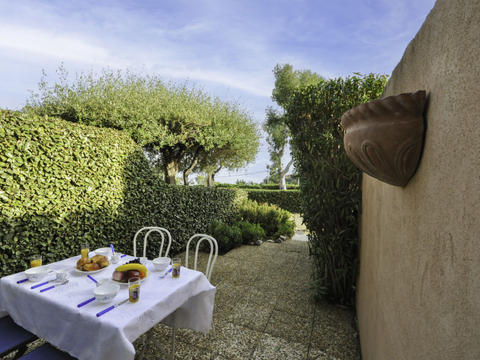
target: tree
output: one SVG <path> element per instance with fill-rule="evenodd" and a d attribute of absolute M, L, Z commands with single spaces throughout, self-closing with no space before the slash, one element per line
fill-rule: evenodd
<path fill-rule="evenodd" d="M 292 98 L 295 91 L 298 87 L 313 84 L 323 80 L 321 76 L 308 70 L 296 70 L 295 72 L 290 64 L 280 65 L 277 64 L 273 71 L 275 78 L 275 86 L 272 92 L 272 98 L 282 110 L 277 110 L 271 107 L 267 108 L 266 113 L 266 119 L 263 125 L 263 129 L 267 134 L 267 142 L 269 145 L 269 151 L 271 163 L 268 167 L 270 170 L 270 179 L 278 181 L 280 189 L 286 189 L 285 178 L 294 160 L 290 160 L 284 168 L 282 164 L 282 160 L 286 147 L 290 140 L 290 132 L 286 123 L 285 112 Z"/>
<path fill-rule="evenodd" d="M 109 127 L 126 131 L 145 151 L 158 167 L 162 169 L 166 183 L 175 184 L 177 173 L 184 169 L 184 181 L 188 184 L 188 175 L 196 165 L 201 154 L 228 147 L 234 149 L 239 129 L 246 129 L 249 135 L 258 138 L 256 126 L 250 116 L 237 105 L 223 102 L 216 98 L 212 98 L 203 92 L 185 85 L 165 84 L 158 76 L 141 76 L 128 72 L 103 70 L 98 76 L 92 73 L 80 73 L 72 83 L 67 82 L 68 74 L 62 66 L 58 69 L 59 82 L 50 87 L 44 73 L 37 93 L 33 93 L 23 111 L 44 115 L 58 116 L 65 120 L 103 127 Z M 258 148 L 254 142 L 246 144 L 249 148 L 240 151 L 256 154 Z"/>
<path fill-rule="evenodd" d="M 238 169 L 255 160 L 256 154 L 248 149 L 258 149 L 259 143 L 259 135 L 256 129 L 248 127 L 238 121 L 237 123 L 233 124 L 232 133 L 236 135 L 222 147 L 215 148 L 209 151 L 205 151 L 200 155 L 198 163 L 198 170 L 207 174 L 207 186 L 213 187 L 215 175 L 222 169 L 233 170 Z"/>

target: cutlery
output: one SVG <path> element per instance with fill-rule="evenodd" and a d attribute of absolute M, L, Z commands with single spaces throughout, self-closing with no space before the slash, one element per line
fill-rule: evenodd
<path fill-rule="evenodd" d="M 107 308 L 96 314 L 97 317 L 99 317 L 106 313 L 123 304 L 127 302 L 129 300 L 128 298 L 118 303 Z"/>
<path fill-rule="evenodd" d="M 120 256 L 122 258 L 127 256 L 127 254 L 124 254 Z"/>
<path fill-rule="evenodd" d="M 53 281 L 55 280 L 50 280 L 39 284 L 31 286 L 31 289 L 35 289 L 37 288 L 45 285 L 52 281 Z"/>
<path fill-rule="evenodd" d="M 87 275 L 87 277 L 91 280 L 96 283 L 98 283 L 96 279 L 94 279 L 91 275 Z"/>
<path fill-rule="evenodd" d="M 91 302 L 95 300 L 95 297 L 91 298 L 77 305 L 78 309 L 79 308 L 83 306 L 86 305 Z"/>
<path fill-rule="evenodd" d="M 29 280 L 28 279 L 27 277 L 26 279 L 24 279 L 17 281 L 17 284 L 20 284 Z"/>
<path fill-rule="evenodd" d="M 59 286 L 67 284 L 69 281 L 68 279 L 64 281 L 55 285 L 45 288 L 41 290 L 40 291 L 40 292 L 44 292 L 54 288 L 57 286 Z"/>
<path fill-rule="evenodd" d="M 116 254 L 115 253 L 113 244 L 110 244 L 110 247 L 112 251 L 112 255 Z"/>
<path fill-rule="evenodd" d="M 162 274 L 161 273 L 160 278 L 164 278 L 166 275 L 172 271 L 172 268 L 168 269 L 170 270 L 164 271 L 166 272 Z"/>

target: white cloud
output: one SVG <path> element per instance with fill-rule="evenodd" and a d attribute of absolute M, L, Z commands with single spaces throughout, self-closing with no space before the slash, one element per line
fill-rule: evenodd
<path fill-rule="evenodd" d="M 44 29 L 31 27 L 5 24 L 0 24 L 0 47 L 27 52 L 38 55 L 46 56 L 52 58 L 79 61 L 90 64 L 95 64 L 116 66 L 120 65 L 111 58 L 107 49 L 95 44 L 91 40 L 67 33 L 63 34 L 55 33 Z"/>

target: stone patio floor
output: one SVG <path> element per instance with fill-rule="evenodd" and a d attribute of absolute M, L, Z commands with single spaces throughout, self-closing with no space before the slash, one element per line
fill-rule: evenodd
<path fill-rule="evenodd" d="M 308 256 L 308 242 L 289 240 L 280 244 L 267 242 L 259 246 L 242 246 L 218 258 L 214 268 L 211 281 L 217 288 L 214 313 L 215 337 L 212 332 L 206 335 L 189 330 L 179 329 L 176 333 L 176 359 L 182 360 L 227 359 L 276 359 L 295 360 L 299 359 L 336 360 L 361 359 L 358 338 L 354 323 L 354 315 L 352 310 L 324 303 L 314 303 L 310 277 L 312 265 Z M 152 329 L 152 339 L 147 345 L 143 345 L 143 336 L 136 340 L 135 345 L 138 352 L 145 350 L 143 359 L 168 359 L 171 339 L 171 330 L 165 326 L 159 325 Z M 205 263 L 206 255 L 202 254 L 200 266 Z M 202 266 L 198 270 L 205 271 Z"/>

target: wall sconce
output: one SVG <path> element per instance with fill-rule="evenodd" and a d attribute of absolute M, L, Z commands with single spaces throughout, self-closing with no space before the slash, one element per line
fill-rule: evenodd
<path fill-rule="evenodd" d="M 423 146 L 425 126 L 423 116 L 426 99 L 426 92 L 422 90 L 414 93 L 405 93 L 368 102 L 351 109 L 342 115 L 341 124 L 345 130 L 344 139 L 344 147 L 349 158 L 362 171 L 388 184 L 405 187 L 414 174 L 419 164 Z"/>

